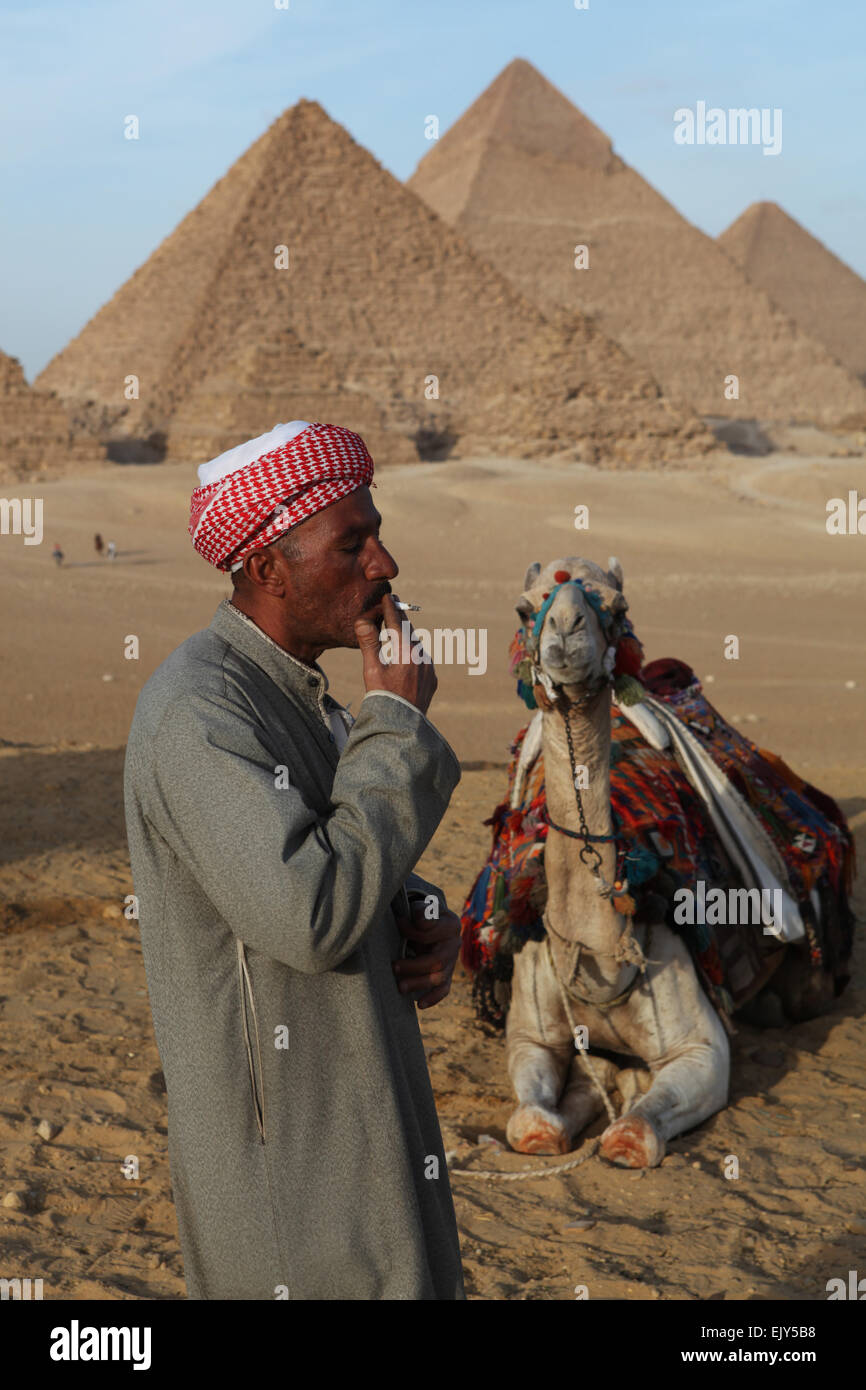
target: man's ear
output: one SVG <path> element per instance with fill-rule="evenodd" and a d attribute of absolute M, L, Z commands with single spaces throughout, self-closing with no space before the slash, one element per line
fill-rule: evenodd
<path fill-rule="evenodd" d="M 243 561 L 243 573 L 249 584 L 268 593 L 282 597 L 285 593 L 285 582 L 280 572 L 279 553 L 275 547 L 269 546 L 252 551 Z"/>

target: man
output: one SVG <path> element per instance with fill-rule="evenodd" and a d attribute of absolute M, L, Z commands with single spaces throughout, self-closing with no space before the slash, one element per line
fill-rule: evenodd
<path fill-rule="evenodd" d="M 437 683 L 432 664 L 381 660 L 378 620 L 397 633 L 404 617 L 389 590 L 399 568 L 378 537 L 380 517 L 371 500 L 373 463 L 360 436 L 335 426 L 300 421 L 283 426 L 200 467 L 189 527 L 196 550 L 234 580 L 232 600 L 224 599 L 208 629 L 187 639 L 150 678 L 139 696 L 128 744 L 124 781 L 128 836 L 155 1033 L 166 1078 L 171 1172 L 189 1297 L 200 1299 L 464 1299 L 458 1237 L 443 1147 L 415 1007 L 430 1007 L 447 995 L 459 947 L 459 921 L 439 890 L 410 871 L 435 832 L 461 774 L 455 753 L 425 715 Z M 340 646 L 360 648 L 367 690 L 354 723 L 329 695 L 318 655 Z M 414 920 L 400 920 L 392 907 L 406 885 Z"/>

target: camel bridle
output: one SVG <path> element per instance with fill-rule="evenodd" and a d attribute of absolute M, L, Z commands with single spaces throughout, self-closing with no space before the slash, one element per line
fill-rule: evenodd
<path fill-rule="evenodd" d="M 587 709 L 605 688 L 613 685 L 612 662 L 610 673 L 598 676 L 588 689 L 575 699 L 564 692 L 564 682 L 556 682 L 544 672 L 545 679 L 557 690 L 556 698 L 551 701 L 541 680 L 533 683 L 544 689 L 548 709 L 562 714 L 564 720 L 571 771 L 580 825 L 579 831 L 573 831 L 552 821 L 545 808 L 544 817 L 547 824 L 561 833 L 583 842 L 579 853 L 581 861 L 589 868 L 595 878 L 601 896 L 610 897 L 613 892 L 613 885 L 607 883 L 601 872 L 601 856 L 594 843 L 614 842 L 614 835 L 594 835 L 589 831 L 579 785 L 570 714 Z M 557 592 L 568 585 L 576 585 L 585 596 L 586 590 L 580 579 L 572 578 L 556 584 L 534 615 L 532 630 L 527 636 L 527 653 L 532 664 L 533 674 L 543 674 L 539 662 L 540 644 L 543 627 Z M 607 655 L 615 650 L 614 644 L 608 644 Z M 627 883 L 619 891 L 627 891 Z"/>
<path fill-rule="evenodd" d="M 540 609 L 530 616 L 534 618 L 531 631 L 527 630 L 526 649 L 533 671 L 533 689 L 544 692 L 544 708 L 563 716 L 580 827 L 577 832 L 552 821 L 545 806 L 543 817 L 546 823 L 561 834 L 582 841 L 579 857 L 594 877 L 598 895 L 608 900 L 628 892 L 628 879 L 609 884 L 601 871 L 602 857 L 595 845 L 601 843 L 615 843 L 615 835 L 597 835 L 589 831 L 579 785 L 573 739 L 571 715 L 585 709 L 594 702 L 606 687 L 612 687 L 614 682 L 612 655 L 616 649 L 599 613 L 599 620 L 608 643 L 605 665 L 610 671 L 599 676 L 580 696 L 573 698 L 564 693 L 564 682 L 556 682 L 541 669 L 539 661 L 541 634 L 556 593 L 568 584 L 576 584 L 586 598 L 587 591 L 579 578 L 571 578 L 556 584 L 546 597 Z M 631 942 L 639 956 L 633 978 L 625 989 L 609 1000 L 596 1002 L 581 995 L 572 987 L 578 975 L 580 954 L 585 948 L 578 943 L 570 979 L 566 982 L 559 975 L 548 935 L 547 946 L 551 965 L 565 1002 L 565 992 L 581 1004 L 606 1010 L 626 1001 L 646 969 L 646 957 L 632 937 Z M 566 946 L 575 946 L 574 942 L 556 932 L 545 909 L 544 920 L 547 930 Z M 557 692 L 553 699 L 549 697 L 545 681 Z M 647 931 L 646 950 L 650 949 L 651 925 Z M 573 1028 L 577 1052 L 584 1052 L 577 1042 L 577 1031 Z M 623 931 L 623 938 L 630 935 L 630 924 Z M 608 954 L 590 950 L 589 954 Z M 574 1023 L 568 1010 L 569 1022 Z"/>

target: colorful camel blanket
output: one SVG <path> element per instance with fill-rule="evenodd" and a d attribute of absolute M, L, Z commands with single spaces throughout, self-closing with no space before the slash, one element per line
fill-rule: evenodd
<path fill-rule="evenodd" d="M 615 899 L 617 910 L 639 922 L 663 920 L 683 936 L 709 997 L 725 1020 L 760 989 L 778 957 L 779 941 L 746 924 L 678 924 L 673 909 L 677 889 L 693 887 L 699 879 L 726 892 L 741 885 L 742 876 L 721 843 L 707 807 L 685 775 L 672 748 L 656 749 L 613 705 L 610 776 L 612 809 L 617 852 L 617 882 L 628 880 L 628 894 Z M 835 802 L 801 780 L 778 758 L 757 748 L 725 722 L 704 696 L 698 678 L 682 663 L 665 659 L 643 669 L 640 684 L 688 727 L 747 803 L 775 847 L 804 920 L 813 963 L 839 977 L 850 954 L 854 924 L 846 902 L 854 870 L 853 838 Z M 546 825 L 543 756 L 540 750 L 520 767 L 527 724 L 512 742 L 506 797 L 483 824 L 491 825 L 493 846 L 463 906 L 462 961 L 473 974 L 475 1009 L 483 1025 L 504 1026 L 514 956 L 528 941 L 544 939 Z M 516 805 L 512 805 L 519 767 L 522 783 Z"/>

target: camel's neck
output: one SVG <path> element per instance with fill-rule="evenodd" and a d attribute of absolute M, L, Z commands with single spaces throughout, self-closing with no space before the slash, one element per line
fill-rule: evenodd
<path fill-rule="evenodd" d="M 549 828 L 546 842 L 545 863 L 548 891 L 548 913 L 556 932 L 592 950 L 613 952 L 622 931 L 622 920 L 607 899 L 600 896 L 589 864 L 581 861 L 580 854 L 584 842 Z M 610 797 L 611 696 L 608 687 L 583 711 L 572 710 L 568 716 L 587 831 L 595 835 L 611 835 L 613 826 Z M 580 831 L 581 825 L 566 732 L 565 714 L 552 710 L 543 714 L 543 755 L 547 810 L 551 819 L 570 830 Z M 601 857 L 600 871 L 609 884 L 615 880 L 616 850 L 613 842 L 591 842 Z"/>

